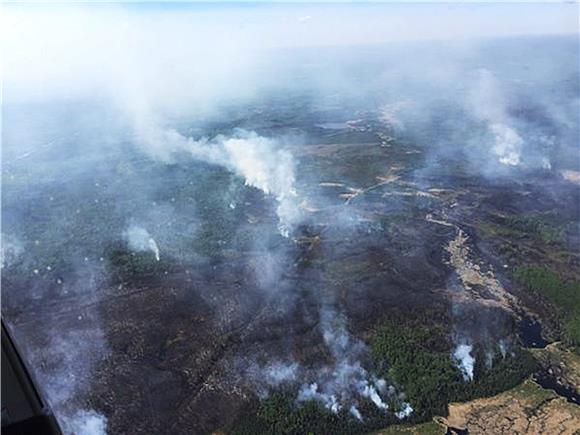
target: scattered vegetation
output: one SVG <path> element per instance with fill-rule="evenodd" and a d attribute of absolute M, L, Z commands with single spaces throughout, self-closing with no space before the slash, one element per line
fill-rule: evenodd
<path fill-rule="evenodd" d="M 496 216 L 492 221 L 481 222 L 480 227 L 487 232 L 514 240 L 529 239 L 546 244 L 562 242 L 565 238 L 565 227 L 554 223 L 554 219 L 548 215 L 516 215 L 505 217 Z"/>
<path fill-rule="evenodd" d="M 506 218 L 506 223 L 509 228 L 517 233 L 517 232 L 537 238 L 546 243 L 550 243 L 560 241 L 562 238 L 562 229 L 547 223 L 542 219 L 536 216 L 514 216 Z"/>
<path fill-rule="evenodd" d="M 563 316 L 561 323 L 563 339 L 569 344 L 576 346 L 580 346 L 580 282 L 565 282 L 554 272 L 546 267 L 536 266 L 524 266 L 516 268 L 514 272 L 514 276 L 517 282 L 522 286 L 537 295 L 544 298 L 554 306 Z"/>

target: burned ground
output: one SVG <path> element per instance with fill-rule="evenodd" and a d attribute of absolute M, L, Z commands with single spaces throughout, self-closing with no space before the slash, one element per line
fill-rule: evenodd
<path fill-rule="evenodd" d="M 50 373 L 51 355 L 41 353 L 52 331 L 91 331 L 90 322 L 97 322 L 103 332 L 102 355 L 92 363 L 94 373 L 85 388 L 70 398 L 106 414 L 111 433 L 204 433 L 230 426 L 246 412 L 256 396 L 252 385 L 237 373 L 240 361 L 286 359 L 310 368 L 333 359 L 322 343 L 318 313 L 321 303 L 330 303 L 346 315 L 349 332 L 369 344 L 387 320 L 398 317 L 423 318 L 428 311 L 451 336 L 459 329 L 482 347 L 503 337 L 515 338 L 515 307 L 549 319 L 549 311 L 510 282 L 510 271 L 516 265 L 549 261 L 550 266 L 573 279 L 577 255 L 569 245 L 576 237 L 574 223 L 577 189 L 550 177 L 552 189 L 538 188 L 536 183 L 490 182 L 478 176 L 419 176 L 425 151 L 408 142 L 383 142 L 391 131 L 379 128 L 372 120 L 329 132 L 331 144 L 303 144 L 293 150 L 301 173 L 307 174 L 297 188 L 306 199 L 304 223 L 289 240 L 277 235 L 270 203 L 229 175 L 209 167 L 198 168 L 194 185 L 189 182 L 190 168 L 176 166 L 160 170 L 150 167 L 148 176 L 163 177 L 165 188 L 153 192 L 151 208 L 172 206 L 171 220 L 162 223 L 178 229 L 184 239 L 168 250 L 164 239 L 159 240 L 162 260 L 157 263 L 150 253 L 134 253 L 114 237 L 95 246 L 90 239 L 82 244 L 92 249 L 90 261 L 106 265 L 106 273 L 97 273 L 90 293 L 81 286 L 86 277 L 80 269 L 77 287 L 63 292 L 61 286 L 75 280 L 73 272 L 58 264 L 68 253 L 77 252 L 56 240 L 65 229 L 51 233 L 43 214 L 58 215 L 76 195 L 57 190 L 18 204 L 29 208 L 26 238 L 39 241 L 35 257 L 43 257 L 44 248 L 55 260 L 47 270 L 18 261 L 4 270 L 3 292 L 21 289 L 20 295 L 8 298 L 4 310 L 20 336 L 26 337 L 33 364 Z M 457 279 L 446 248 L 459 230 L 466 233 L 470 260 L 505 283 L 517 306 L 488 307 L 485 301 L 497 298 L 481 287 L 475 300 Z M 100 231 L 121 232 L 125 210 L 109 215 L 100 210 Z M 131 182 L 143 167 L 132 160 L 122 167 L 122 182 Z M 84 201 L 114 206 L 111 186 Z M 66 230 L 72 240 L 94 224 L 68 221 Z M 511 216 L 545 219 L 546 224 L 523 224 L 509 220 Z M 259 282 L 260 269 L 276 266 L 270 281 Z M 220 188 L 219 197 L 204 191 L 203 184 Z M 188 222 L 187 213 L 195 213 L 196 221 Z M 237 202 L 234 210 L 227 209 L 230 201 Z M 186 232 L 196 224 L 194 237 Z"/>

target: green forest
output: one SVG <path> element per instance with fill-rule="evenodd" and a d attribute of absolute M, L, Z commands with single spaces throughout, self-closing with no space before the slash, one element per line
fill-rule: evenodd
<path fill-rule="evenodd" d="M 515 279 L 521 286 L 548 301 L 561 315 L 561 319 L 562 339 L 570 345 L 575 346 L 580 346 L 580 282 L 565 282 L 554 272 L 546 267 L 536 266 L 523 266 L 515 269 L 514 274 Z"/>

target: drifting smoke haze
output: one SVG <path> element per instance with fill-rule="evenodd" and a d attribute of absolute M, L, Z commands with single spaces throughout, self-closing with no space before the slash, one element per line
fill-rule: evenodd
<path fill-rule="evenodd" d="M 462 175 L 490 180 L 522 180 L 529 171 L 548 171 L 559 179 L 577 176 L 578 98 L 576 35 L 575 5 L 318 5 L 5 4 L 3 8 L 3 220 L 2 237 L 3 307 L 66 434 L 126 433 L 124 393 L 107 393 L 118 377 L 137 398 L 143 392 L 132 384 L 143 382 L 171 405 L 151 401 L 147 406 L 193 415 L 207 393 L 238 394 L 238 378 L 230 388 L 207 386 L 224 371 L 243 379 L 261 399 L 277 389 L 290 386 L 296 405 L 312 400 L 334 413 L 346 412 L 358 422 L 365 422 L 364 404 L 399 420 L 412 418 L 415 412 L 403 389 L 373 366 L 367 339 L 374 327 L 364 322 L 389 316 L 386 310 L 400 300 L 412 301 L 413 292 L 366 291 L 368 283 L 426 288 L 432 283 L 383 273 L 388 266 L 410 276 L 424 271 L 439 280 L 422 240 L 409 244 L 404 231 L 391 237 L 386 224 L 375 219 L 379 213 L 395 216 L 410 208 L 411 196 L 431 201 L 434 176 L 447 175 L 460 158 Z M 507 356 L 513 343 L 485 320 L 480 331 L 455 314 L 453 349 L 444 352 L 468 382 L 474 380 L 476 342 Z M 374 175 L 377 153 L 362 161 L 362 148 L 341 148 L 355 133 L 360 147 L 376 142 L 373 128 L 381 129 L 380 150 L 389 150 L 394 140 L 417 146 L 397 154 L 405 163 L 420 155 L 408 168 L 399 167 L 394 157 Z M 348 285 L 337 269 L 352 277 L 373 267 L 381 269 Z M 365 263 L 353 272 L 332 256 L 339 255 Z M 219 418 L 202 420 L 187 433 L 205 432 Z M 320 275 L 331 277 L 333 297 L 318 287 Z M 405 176 L 404 189 L 378 191 Z M 133 422 L 144 410 L 136 406 L 127 411 Z M 307 337 L 309 353 L 303 356 L 300 334 Z M 160 418 L 153 423 L 169 431 L 169 422 Z M 376 207 L 365 195 L 385 202 Z M 126 309 L 138 320 L 125 321 Z M 245 340 L 259 335 L 247 350 Z M 133 302 L 146 293 L 147 302 Z M 178 361 L 179 370 L 164 360 Z M 362 168 L 354 177 L 348 170 Z"/>

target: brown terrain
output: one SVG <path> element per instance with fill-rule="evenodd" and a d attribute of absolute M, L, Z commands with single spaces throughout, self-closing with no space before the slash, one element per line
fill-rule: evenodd
<path fill-rule="evenodd" d="M 580 429 L 580 407 L 570 403 L 550 391 L 543 389 L 530 380 L 520 386 L 493 397 L 475 400 L 471 402 L 449 404 L 449 417 L 438 419 L 441 423 L 451 428 L 467 430 L 470 435 L 486 434 L 535 435 L 551 434 L 558 435 L 576 435 Z"/>

